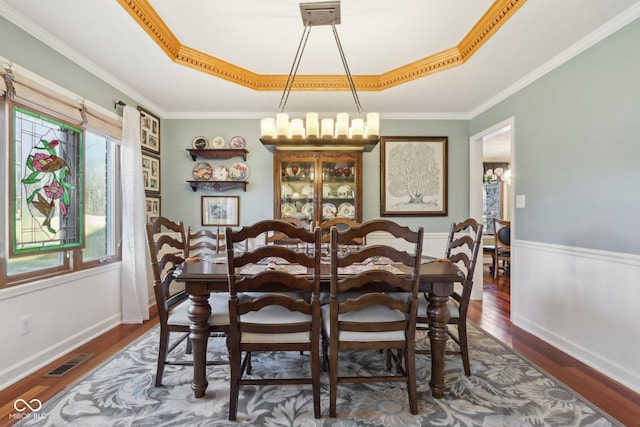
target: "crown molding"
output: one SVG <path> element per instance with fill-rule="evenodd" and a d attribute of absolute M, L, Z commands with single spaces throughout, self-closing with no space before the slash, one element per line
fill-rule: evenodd
<path fill-rule="evenodd" d="M 524 4 L 527 0 L 495 0 L 492 5 L 465 36 L 458 45 L 378 75 L 353 75 L 353 81 L 358 91 L 381 91 L 405 83 L 463 64 Z M 283 91 L 287 80 L 287 75 L 265 75 L 256 73 L 187 46 L 182 45 L 147 0 L 117 0 L 135 21 L 174 62 L 237 84 L 259 91 Z M 346 76 L 334 75 L 297 75 L 291 90 L 296 91 L 349 91 L 350 87 Z"/>

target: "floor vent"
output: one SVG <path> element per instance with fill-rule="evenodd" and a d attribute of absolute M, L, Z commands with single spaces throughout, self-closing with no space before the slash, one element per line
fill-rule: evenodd
<path fill-rule="evenodd" d="M 78 354 L 70 359 L 59 366 L 42 376 L 47 377 L 60 377 L 66 374 L 70 370 L 75 367 L 79 365 L 94 355 L 91 354 Z"/>

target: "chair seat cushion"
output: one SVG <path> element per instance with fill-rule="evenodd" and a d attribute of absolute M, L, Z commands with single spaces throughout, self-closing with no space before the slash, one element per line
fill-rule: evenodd
<path fill-rule="evenodd" d="M 265 307 L 258 311 L 254 311 L 240 316 L 242 322 L 252 323 L 273 324 L 311 323 L 312 319 L 312 315 L 308 315 L 296 311 L 292 311 L 284 307 L 275 305 L 271 305 Z M 301 343 L 310 342 L 312 333 L 308 332 L 273 334 L 247 333 L 241 333 L 241 342 L 246 343 Z"/>
<path fill-rule="evenodd" d="M 229 325 L 229 311 L 228 307 L 229 295 L 228 293 L 212 293 L 209 298 L 208 302 L 211 307 L 211 314 L 208 323 L 213 326 L 222 326 Z M 183 325 L 188 326 L 192 324 L 188 316 L 188 310 L 191 303 L 189 299 L 187 299 L 174 308 L 169 315 L 168 320 L 168 324 L 173 325 Z"/>
<path fill-rule="evenodd" d="M 371 305 L 359 310 L 353 311 L 339 315 L 339 321 L 343 321 L 369 323 L 377 323 L 401 321 L 406 319 L 405 314 L 397 310 L 392 310 L 382 305 Z M 363 332 L 341 331 L 338 339 L 341 341 L 362 342 L 393 341 L 406 341 L 405 331 L 376 332 Z M 330 305 L 323 305 L 321 308 L 323 322 L 323 326 L 328 335 L 331 335 L 330 326 Z"/>

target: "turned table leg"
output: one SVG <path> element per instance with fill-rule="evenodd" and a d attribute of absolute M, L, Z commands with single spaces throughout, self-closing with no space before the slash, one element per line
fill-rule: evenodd
<path fill-rule="evenodd" d="M 446 290 L 453 288 L 452 284 L 439 284 L 434 283 L 433 290 L 430 292 L 427 312 L 429 319 L 429 331 L 428 335 L 430 339 L 431 351 L 431 379 L 429 384 L 434 398 L 442 398 L 444 390 L 444 371 L 446 342 L 448 338 L 447 327 L 447 323 L 450 317 L 450 313 L 447 304 L 451 292 Z"/>
<path fill-rule="evenodd" d="M 208 385 L 206 371 L 206 360 L 207 344 L 209 336 L 209 327 L 208 322 L 211 312 L 211 308 L 208 302 L 209 297 L 209 293 L 201 294 L 189 293 L 191 303 L 188 316 L 192 323 L 190 326 L 190 333 L 189 337 L 192 341 L 193 357 L 194 362 L 193 367 L 194 376 L 193 377 L 192 389 L 196 398 L 203 397 Z"/>

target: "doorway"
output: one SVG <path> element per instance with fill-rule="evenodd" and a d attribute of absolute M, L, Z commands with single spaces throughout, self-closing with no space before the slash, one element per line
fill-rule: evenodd
<path fill-rule="evenodd" d="M 484 182 L 492 180 L 499 183 L 499 187 L 503 189 L 501 195 L 502 203 L 499 208 L 497 215 L 511 221 L 512 230 L 515 229 L 515 225 L 513 212 L 514 200 L 513 184 L 510 179 L 515 170 L 514 153 L 514 141 L 515 122 L 513 117 L 506 120 L 472 136 L 470 142 L 470 216 L 484 222 L 485 206 L 484 199 L 485 189 Z M 479 266 L 474 273 L 474 286 L 471 299 L 482 300 L 484 263 L 478 262 Z M 485 172 L 490 172 L 491 177 L 487 177 Z"/>

